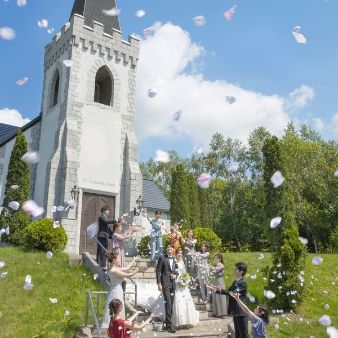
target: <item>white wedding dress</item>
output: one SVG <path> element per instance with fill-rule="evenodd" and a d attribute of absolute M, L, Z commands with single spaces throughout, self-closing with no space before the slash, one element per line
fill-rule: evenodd
<path fill-rule="evenodd" d="M 186 272 L 186 269 L 183 260 L 178 261 L 178 270 L 179 274 L 177 283 L 176 284 L 176 288 L 174 302 L 173 307 L 172 320 L 174 327 L 186 327 L 186 326 L 190 327 L 198 325 L 199 321 L 199 312 L 196 310 L 188 285 L 183 286 L 179 284 L 179 280 L 181 275 Z"/>

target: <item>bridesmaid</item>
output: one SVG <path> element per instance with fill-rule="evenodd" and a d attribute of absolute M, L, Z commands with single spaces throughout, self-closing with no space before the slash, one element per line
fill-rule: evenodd
<path fill-rule="evenodd" d="M 212 285 L 218 286 L 224 289 L 224 281 L 223 276 L 224 272 L 223 257 L 221 254 L 217 254 L 214 256 L 215 262 L 214 266 L 211 267 L 210 271 L 213 281 Z M 217 317 L 223 317 L 227 315 L 227 298 L 220 294 L 217 294 L 213 289 L 212 293 L 213 309 L 213 315 Z"/>
<path fill-rule="evenodd" d="M 110 268 L 107 273 L 110 280 L 110 287 L 105 306 L 103 321 L 102 326 L 104 328 L 108 328 L 109 322 L 109 305 L 112 299 L 120 299 L 122 303 L 121 318 L 123 319 L 125 318 L 124 309 L 124 295 L 122 285 L 122 281 L 123 283 L 125 277 L 131 277 L 137 273 L 138 268 L 131 272 L 130 270 L 139 258 L 139 256 L 134 257 L 133 261 L 127 266 L 122 269 L 119 265 L 119 253 L 115 251 L 107 253 L 109 266 Z"/>
<path fill-rule="evenodd" d="M 181 233 L 179 230 L 179 224 L 175 223 L 174 223 L 171 228 L 171 230 L 169 234 L 169 244 L 173 246 L 175 250 L 175 255 L 180 247 L 180 240 L 182 240 L 184 244 L 184 241 Z"/>
<path fill-rule="evenodd" d="M 118 251 L 119 255 L 119 266 L 123 268 L 125 265 L 125 259 L 124 244 L 133 234 L 136 230 L 133 226 L 129 229 L 125 235 L 124 235 L 122 231 L 122 224 L 120 220 L 117 223 L 113 224 L 112 246 L 112 249 Z"/>
<path fill-rule="evenodd" d="M 188 236 L 185 241 L 184 247 L 185 251 L 185 264 L 187 271 L 190 275 L 192 278 L 196 278 L 196 273 L 197 275 L 194 258 L 193 254 L 195 253 L 195 248 L 197 241 L 195 238 L 194 233 L 192 229 L 189 229 L 187 235 Z"/>
<path fill-rule="evenodd" d="M 210 294 L 208 289 L 207 288 L 209 281 L 208 261 L 209 255 L 209 246 L 207 243 L 203 243 L 201 253 L 196 253 L 195 255 L 197 258 L 198 263 L 197 265 L 198 269 L 197 274 L 201 297 L 203 303 L 206 303 L 210 301 Z"/>

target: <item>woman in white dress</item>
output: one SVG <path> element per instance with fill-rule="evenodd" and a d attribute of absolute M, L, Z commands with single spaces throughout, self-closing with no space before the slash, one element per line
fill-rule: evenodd
<path fill-rule="evenodd" d="M 174 300 L 173 307 L 172 319 L 174 327 L 179 328 L 185 328 L 192 327 L 198 325 L 199 321 L 199 313 L 196 309 L 188 286 L 188 281 L 184 282 L 181 276 L 186 272 L 186 268 L 184 264 L 183 257 L 183 252 L 181 248 L 179 248 L 176 255 L 178 267 L 179 274 L 176 283 L 176 287 Z"/>
<path fill-rule="evenodd" d="M 130 270 L 137 260 L 138 260 L 139 256 L 135 257 L 131 263 L 127 266 L 122 269 L 119 265 L 120 260 L 118 251 L 112 251 L 107 254 L 108 262 L 110 268 L 107 273 L 110 280 L 110 287 L 106 301 L 103 319 L 102 328 L 108 328 L 110 319 L 109 312 L 109 304 L 112 299 L 118 299 L 123 303 L 123 308 L 120 315 L 121 319 L 125 319 L 124 302 L 124 295 L 122 287 L 122 283 L 125 277 L 131 277 L 137 273 L 138 269 L 131 272 Z"/>

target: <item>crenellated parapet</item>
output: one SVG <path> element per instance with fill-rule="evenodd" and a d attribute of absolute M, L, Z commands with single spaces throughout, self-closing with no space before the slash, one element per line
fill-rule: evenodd
<path fill-rule="evenodd" d="M 75 13 L 71 18 L 71 22 L 66 23 L 58 33 L 54 37 L 52 42 L 45 47 L 45 70 L 51 67 L 70 47 L 75 48 L 80 48 L 84 51 L 88 51 L 102 57 L 106 57 L 109 61 L 113 60 L 118 63 L 122 62 L 123 65 L 132 68 L 136 67 L 139 55 L 140 41 L 135 37 L 130 35 L 127 41 L 123 40 L 122 32 L 112 28 L 111 34 L 104 33 L 104 25 L 93 20 L 93 28 L 84 25 L 84 17 Z"/>

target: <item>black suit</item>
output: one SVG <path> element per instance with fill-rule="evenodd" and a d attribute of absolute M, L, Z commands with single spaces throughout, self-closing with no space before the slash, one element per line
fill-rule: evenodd
<path fill-rule="evenodd" d="M 105 249 L 108 250 L 108 240 L 110 236 L 111 238 L 111 230 L 109 225 L 114 223 L 117 221 L 109 220 L 107 216 L 103 214 L 102 213 L 99 217 L 98 222 L 99 229 L 98 230 L 98 240 Z M 106 266 L 106 252 L 98 243 L 97 248 L 97 254 L 96 259 L 99 266 L 105 268 Z"/>
<path fill-rule="evenodd" d="M 175 280 L 172 280 L 171 277 L 172 274 L 178 275 L 177 269 L 178 267 L 173 256 L 172 267 L 171 269 L 170 262 L 169 256 L 165 255 L 159 257 L 157 265 L 156 272 L 157 284 L 161 284 L 163 296 L 165 304 L 165 325 L 166 329 L 172 328 L 172 319 L 171 321 L 172 314 L 172 310 L 175 293 L 176 284 Z"/>
<path fill-rule="evenodd" d="M 235 331 L 235 338 L 248 338 L 248 319 L 246 314 L 242 310 L 235 299 L 229 296 L 229 304 L 228 313 L 233 316 Z M 223 290 L 215 292 L 224 295 L 229 295 L 230 291 L 240 293 L 240 298 L 243 303 L 246 303 L 247 284 L 243 277 L 238 280 L 235 280 L 232 284 L 228 290 Z"/>

